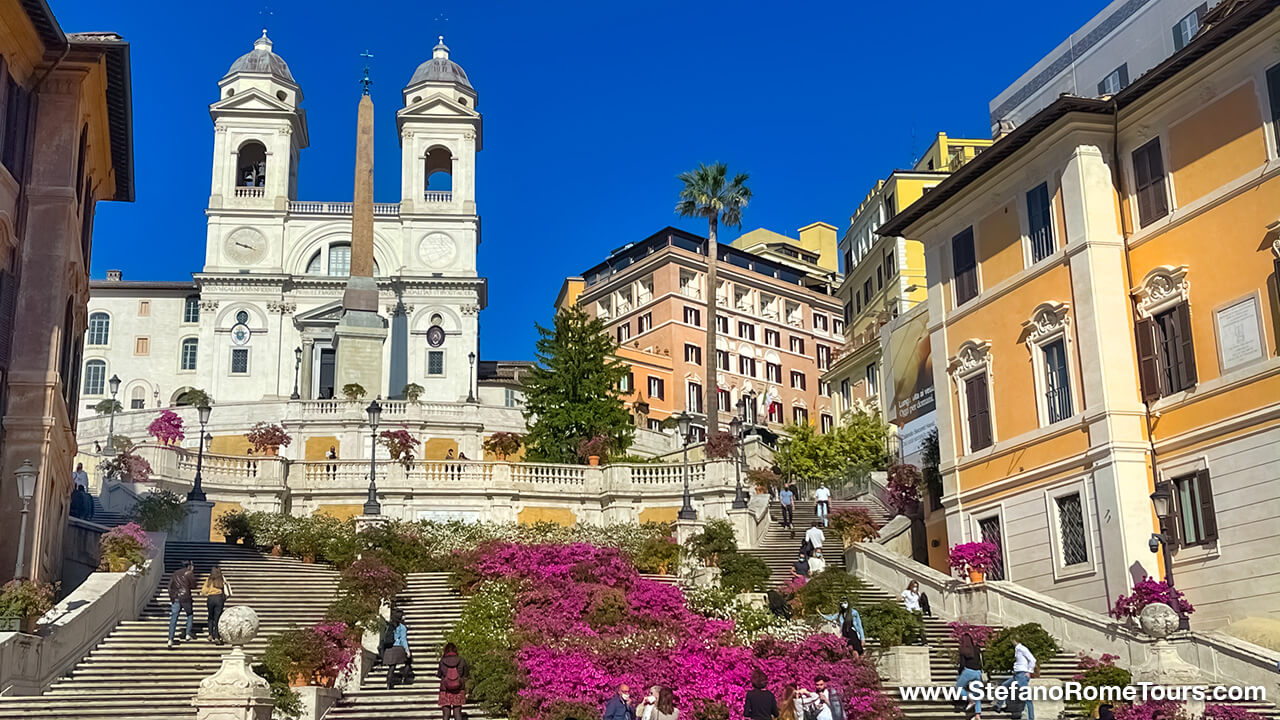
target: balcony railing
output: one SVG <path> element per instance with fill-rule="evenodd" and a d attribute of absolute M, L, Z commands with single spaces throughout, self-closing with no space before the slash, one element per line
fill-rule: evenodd
<path fill-rule="evenodd" d="M 452 191 L 436 191 L 428 190 L 424 192 L 424 200 L 427 202 L 452 202 Z"/>
<path fill-rule="evenodd" d="M 262 198 L 265 194 L 265 187 L 240 186 L 235 188 L 234 196 L 238 198 Z"/>
<path fill-rule="evenodd" d="M 353 211 L 353 202 L 324 202 L 302 201 L 290 201 L 288 207 L 289 212 L 301 214 L 338 215 L 350 215 Z M 399 216 L 399 203 L 374 203 L 374 216 Z"/>

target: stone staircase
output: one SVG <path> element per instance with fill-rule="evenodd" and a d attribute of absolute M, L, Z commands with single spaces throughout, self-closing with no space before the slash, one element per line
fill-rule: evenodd
<path fill-rule="evenodd" d="M 775 499 L 771 507 L 771 522 L 761 547 L 744 551 L 764 560 L 771 570 L 770 587 L 781 586 L 790 580 L 790 568 L 797 558 L 799 549 L 806 531 L 817 518 L 814 503 L 810 501 L 797 501 L 793 518 L 793 529 L 784 528 L 781 524 L 781 511 Z M 828 526 L 824 531 L 825 538 L 824 557 L 828 567 L 844 568 L 843 546 L 839 534 Z M 832 511 L 852 507 L 861 507 L 869 511 L 878 524 L 883 525 L 888 519 L 888 513 L 876 503 L 869 501 L 832 501 Z"/>
<path fill-rule="evenodd" d="M 94 517 L 89 521 L 110 528 L 125 524 L 130 521 L 128 514 L 124 513 L 106 511 L 101 502 L 99 496 L 93 496 Z"/>
<path fill-rule="evenodd" d="M 446 634 L 460 616 L 465 600 L 448 586 L 448 573 L 409 574 L 407 589 L 398 597 L 398 606 L 404 610 L 410 648 L 413 652 L 415 679 L 411 684 L 397 684 L 393 690 L 386 690 L 387 667 L 377 666 L 365 677 L 360 691 L 348 694 L 325 716 L 326 720 L 393 720 L 400 718 L 417 720 L 437 716 L 439 683 L 436 672 Z M 472 702 L 464 707 L 464 714 L 473 719 L 488 717 Z"/>
<path fill-rule="evenodd" d="M 165 554 L 165 574 L 155 596 L 139 619 L 119 623 L 73 670 L 41 696 L 0 697 L 0 720 L 43 718 L 66 720 L 109 717 L 113 720 L 196 718 L 191 702 L 201 680 L 215 672 L 229 646 L 216 646 L 208 641 L 204 603 L 197 597 L 195 608 L 197 640 L 167 649 L 169 606 L 167 590 L 168 575 L 188 559 L 194 560 L 199 580 L 217 563 L 223 570 L 234 592 L 227 605 L 250 605 L 262 621 L 258 637 L 245 648 L 250 655 L 259 660 L 269 638 L 290 626 L 311 624 L 322 619 L 336 591 L 338 573 L 327 565 L 307 564 L 295 559 L 264 556 L 249 548 L 219 544 L 169 542 Z M 180 619 L 179 633 L 186 623 Z"/>

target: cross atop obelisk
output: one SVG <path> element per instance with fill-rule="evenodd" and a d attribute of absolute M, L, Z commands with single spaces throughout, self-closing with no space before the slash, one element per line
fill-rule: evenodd
<path fill-rule="evenodd" d="M 374 107 L 368 91 L 371 83 L 366 60 L 362 94 L 358 105 L 356 158 L 353 194 L 350 271 L 342 302 L 343 315 L 335 331 L 336 357 L 336 384 L 339 389 L 350 383 L 360 384 L 368 395 L 383 395 L 385 390 L 382 386 L 382 347 L 387 334 L 385 321 L 378 314 L 378 288 L 374 279 L 373 128 Z M 367 50 L 361 57 L 372 58 Z"/>

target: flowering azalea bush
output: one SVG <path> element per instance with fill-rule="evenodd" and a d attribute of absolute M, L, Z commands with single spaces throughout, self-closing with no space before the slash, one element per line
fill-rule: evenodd
<path fill-rule="evenodd" d="M 1204 720 L 1263 720 L 1263 716 L 1256 714 L 1236 705 L 1216 704 L 1206 704 L 1204 712 Z"/>
<path fill-rule="evenodd" d="M 743 642 L 733 620 L 706 616 L 690 610 L 679 587 L 642 578 L 620 550 L 580 543 L 528 545 L 495 542 L 474 553 L 475 571 L 481 580 L 476 598 L 484 598 L 488 622 L 480 623 L 470 600 L 462 621 L 449 635 L 469 657 L 480 651 L 487 658 L 485 667 L 472 667 L 477 697 L 489 710 L 528 720 L 554 720 L 566 706 L 598 708 L 621 682 L 642 688 L 655 683 L 673 688 L 682 715 L 709 717 L 742 706 L 753 669 L 763 670 L 776 694 L 789 682 L 810 686 L 816 676 L 825 674 L 846 696 L 846 716 L 852 720 L 882 720 L 899 716 L 891 701 L 881 692 L 875 668 L 851 652 L 844 640 L 828 633 L 786 640 L 763 632 L 751 645 Z M 495 613 L 491 588 L 496 584 L 509 588 L 506 619 Z"/>
<path fill-rule="evenodd" d="M 1129 671 L 1115 665 L 1115 661 L 1119 659 L 1118 655 L 1104 653 L 1097 658 L 1082 652 L 1078 657 L 1078 667 L 1080 671 L 1072 679 L 1085 687 L 1103 687 L 1123 688 L 1131 684 L 1132 677 Z M 1101 703 L 1100 699 L 1082 699 L 1079 704 L 1082 714 L 1086 717 L 1092 717 Z"/>
<path fill-rule="evenodd" d="M 1188 615 L 1194 612 L 1194 608 L 1185 598 L 1182 592 L 1169 586 L 1167 582 L 1149 577 L 1145 577 L 1135 584 L 1132 594 L 1118 596 L 1116 603 L 1109 612 L 1112 617 L 1119 619 L 1136 618 L 1147 605 L 1158 602 L 1167 604 L 1176 610 L 1180 608 L 1182 612 Z"/>
<path fill-rule="evenodd" d="M 523 436 L 513 432 L 495 432 L 483 441 L 483 449 L 493 454 L 501 460 L 505 460 L 518 452 L 523 443 Z"/>
<path fill-rule="evenodd" d="M 997 561 L 999 556 L 999 550 L 995 544 L 984 541 L 961 543 L 951 547 L 949 554 L 949 566 L 956 570 L 963 571 L 967 569 L 985 573 L 990 571 Z"/>
<path fill-rule="evenodd" d="M 851 507 L 836 510 L 829 515 L 828 521 L 830 525 L 841 537 L 846 544 L 860 542 L 876 538 L 879 533 L 879 527 L 870 514 L 865 508 Z"/>
<path fill-rule="evenodd" d="M 984 647 L 994 631 L 991 627 L 983 625 L 977 625 L 961 622 L 948 622 L 949 636 L 954 640 L 958 642 L 963 635 L 969 634 L 976 644 L 980 647 Z"/>
<path fill-rule="evenodd" d="M 123 572 L 136 565 L 141 566 L 154 549 L 154 545 L 141 526 L 134 522 L 112 528 L 100 537 L 100 556 L 99 571 Z"/>
<path fill-rule="evenodd" d="M 375 557 L 364 557 L 357 560 L 341 572 L 339 590 L 379 600 L 391 600 L 406 588 L 406 579 Z"/>
<path fill-rule="evenodd" d="M 0 588 L 0 616 L 37 617 L 43 615 L 54 607 L 55 585 L 28 580 L 16 579 L 10 581 Z"/>
<path fill-rule="evenodd" d="M 707 438 L 705 445 L 706 457 L 713 459 L 727 459 L 732 457 L 736 449 L 736 441 L 731 433 L 721 431 L 711 433 Z"/>
<path fill-rule="evenodd" d="M 318 685 L 332 688 L 335 681 L 352 663 L 359 648 L 359 639 L 347 624 L 340 622 L 323 622 L 311 627 L 288 629 L 272 637 L 263 655 L 264 663 L 274 677 L 286 680 L 291 686 Z"/>
<path fill-rule="evenodd" d="M 171 445 L 180 442 L 185 438 L 183 420 L 176 412 L 166 409 L 149 424 L 147 429 L 149 434 L 162 444 Z"/>
<path fill-rule="evenodd" d="M 1130 705 L 1122 705 L 1115 708 L 1115 713 L 1116 720 L 1187 720 L 1188 716 L 1181 702 L 1162 700 Z"/>
<path fill-rule="evenodd" d="M 291 438 L 280 425 L 263 421 L 255 424 L 248 433 L 244 436 L 253 447 L 255 451 L 260 453 L 268 448 L 288 447 L 291 443 Z"/>
<path fill-rule="evenodd" d="M 923 476 L 916 466 L 908 464 L 895 464 L 888 469 L 888 503 L 893 511 L 899 514 L 904 514 L 915 508 L 920 502 L 920 488 L 923 482 Z"/>
<path fill-rule="evenodd" d="M 321 649 L 319 673 L 325 678 L 336 678 L 350 667 L 359 649 L 359 638 L 347 624 L 339 622 L 320 622 L 311 629 L 321 641 Z"/>
<path fill-rule="evenodd" d="M 99 467 L 106 477 L 122 482 L 144 482 L 148 481 L 152 472 L 152 468 L 147 460 L 135 454 L 131 446 L 127 449 L 118 450 L 115 457 L 100 462 Z"/>
<path fill-rule="evenodd" d="M 579 458 L 585 461 L 590 457 L 606 458 L 613 443 L 609 437 L 602 435 L 598 435 L 588 438 L 584 438 L 579 444 L 577 450 Z"/>
<path fill-rule="evenodd" d="M 415 447 L 421 443 L 403 428 L 396 430 L 384 430 L 379 436 L 381 444 L 386 447 L 391 458 L 400 462 L 407 469 L 413 464 Z"/>

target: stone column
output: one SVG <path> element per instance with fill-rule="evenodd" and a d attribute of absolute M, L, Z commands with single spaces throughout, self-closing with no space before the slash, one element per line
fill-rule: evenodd
<path fill-rule="evenodd" d="M 233 645 L 233 649 L 223 657 L 221 666 L 213 675 L 202 680 L 192 704 L 197 710 L 197 720 L 270 720 L 274 707 L 268 682 L 252 671 L 252 659 L 244 653 L 243 646 L 256 636 L 259 624 L 256 613 L 249 606 L 234 606 L 227 609 L 219 623 L 219 631 L 226 640 Z"/>

